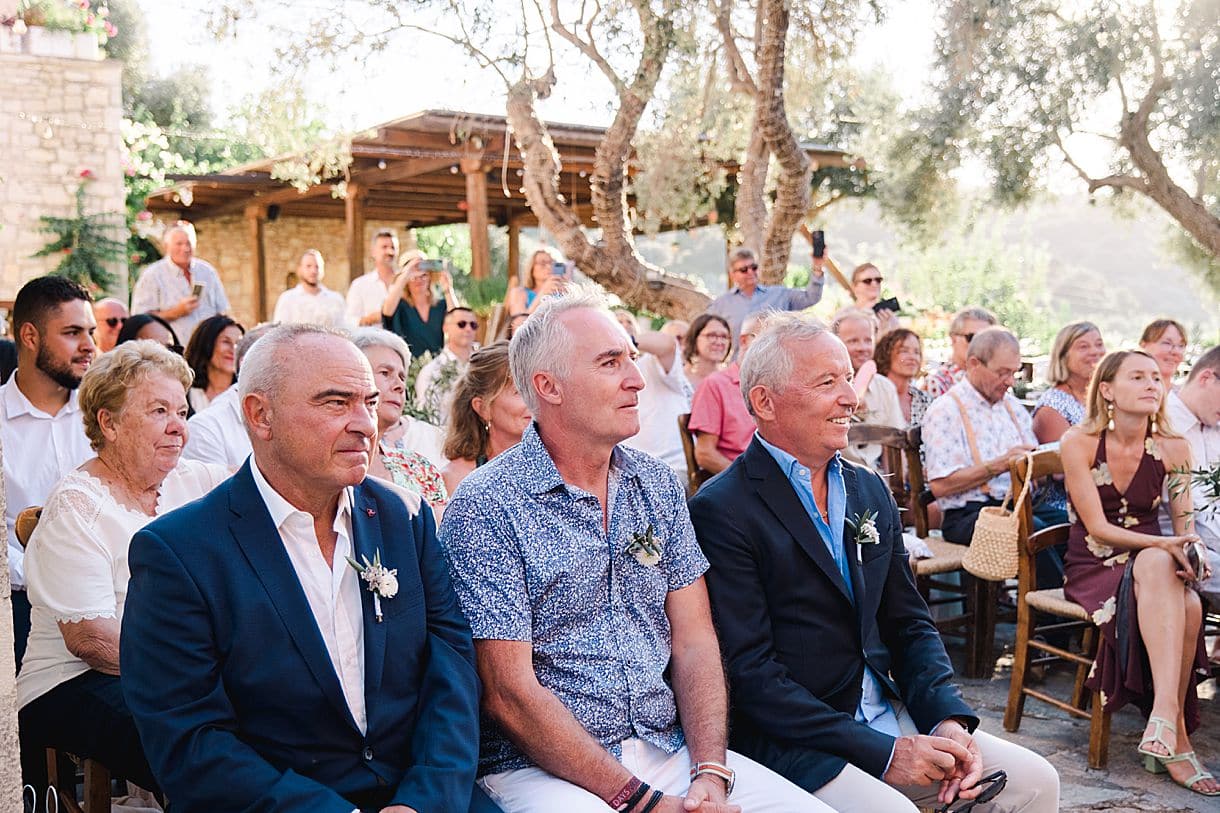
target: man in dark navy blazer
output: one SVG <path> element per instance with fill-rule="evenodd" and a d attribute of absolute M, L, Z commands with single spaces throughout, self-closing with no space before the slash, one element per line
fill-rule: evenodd
<path fill-rule="evenodd" d="M 901 535 L 902 525 L 888 488 L 876 473 L 840 459 L 857 399 L 851 385 L 852 369 L 845 345 L 813 319 L 794 314 L 773 314 L 746 354 L 741 367 L 742 392 L 759 428 L 749 448 L 724 472 L 707 483 L 689 503 L 697 537 L 711 565 L 707 580 L 731 687 L 733 715 L 731 745 L 809 791 L 838 811 L 910 811 L 960 798 L 974 799 L 991 787 L 980 779 L 1000 767 L 1008 772 L 1008 785 L 983 810 L 1055 811 L 1058 807 L 1058 776 L 1048 762 L 1031 752 L 976 730 L 979 721 L 952 682 L 952 667 L 912 576 Z"/>
<path fill-rule="evenodd" d="M 134 537 L 130 550 L 131 581 L 124 614 L 120 649 L 122 684 L 150 764 L 175 812 L 296 811 L 314 813 L 460 813 L 498 810 L 474 785 L 478 745 L 478 686 L 470 630 L 453 592 L 430 509 L 414 495 L 365 477 L 376 430 L 377 390 L 366 358 L 345 335 L 322 328 L 294 325 L 275 328 L 257 342 L 244 359 L 239 392 L 254 454 L 235 475 L 202 499 L 155 520 Z M 348 557 L 372 568 L 359 576 Z"/>

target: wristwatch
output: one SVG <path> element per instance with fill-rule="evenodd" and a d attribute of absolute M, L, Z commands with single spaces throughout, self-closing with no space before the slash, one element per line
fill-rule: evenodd
<path fill-rule="evenodd" d="M 722 763 L 706 761 L 695 763 L 691 768 L 690 774 L 692 782 L 701 775 L 711 775 L 722 779 L 726 784 L 726 798 L 731 795 L 735 784 L 735 771 Z"/>

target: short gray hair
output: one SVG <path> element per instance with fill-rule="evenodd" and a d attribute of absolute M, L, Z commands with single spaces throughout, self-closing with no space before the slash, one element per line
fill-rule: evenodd
<path fill-rule="evenodd" d="M 863 309 L 849 306 L 840 310 L 834 316 L 830 328 L 832 334 L 839 335 L 841 326 L 847 321 L 856 320 L 863 321 L 870 325 L 875 336 L 877 328 L 877 322 L 874 313 Z"/>
<path fill-rule="evenodd" d="M 408 344 L 398 335 L 382 328 L 368 326 L 354 330 L 351 336 L 352 341 L 362 352 L 372 347 L 384 347 L 399 355 L 405 368 L 409 367 L 411 362 L 411 354 Z"/>
<path fill-rule="evenodd" d="M 1015 335 L 1005 328 L 1001 327 L 989 327 L 976 334 L 968 346 L 967 358 L 976 358 L 984 364 L 988 364 L 994 356 L 997 351 L 1005 348 L 1020 351 L 1020 344 Z"/>
<path fill-rule="evenodd" d="M 162 240 L 163 244 L 167 245 L 170 237 L 174 232 L 179 232 L 185 235 L 192 246 L 197 245 L 197 233 L 192 223 L 185 221 L 179 221 L 165 230 L 162 236 Z"/>
<path fill-rule="evenodd" d="M 991 311 L 983 307 L 973 306 L 961 309 L 955 313 L 950 325 L 950 333 L 962 333 L 967 321 L 979 321 L 995 327 L 998 323 L 998 319 Z"/>
<path fill-rule="evenodd" d="M 383 228 L 375 232 L 370 239 L 370 248 L 375 247 L 378 240 L 384 237 L 391 238 L 396 244 L 400 241 L 397 234 L 393 229 Z"/>
<path fill-rule="evenodd" d="M 754 387 L 763 386 L 774 392 L 780 392 L 793 375 L 797 366 L 790 347 L 793 343 L 814 340 L 828 331 L 825 325 L 814 317 L 795 312 L 774 312 L 765 319 L 761 330 L 747 349 L 740 364 L 740 384 L 742 396 L 750 414 L 755 415 L 748 395 Z"/>
<path fill-rule="evenodd" d="M 240 376 L 240 369 L 244 358 L 254 343 L 272 329 L 280 324 L 276 322 L 265 322 L 256 326 L 244 334 L 237 344 L 235 350 L 235 373 Z"/>
<path fill-rule="evenodd" d="M 727 260 L 730 268 L 736 262 L 740 260 L 755 260 L 756 256 L 753 250 L 744 246 L 740 246 L 731 250 L 728 254 Z"/>
<path fill-rule="evenodd" d="M 512 337 L 509 349 L 510 372 L 520 395 L 531 413 L 537 414 L 539 403 L 532 381 L 535 374 L 547 370 L 562 379 L 569 374 L 567 354 L 559 351 L 569 344 L 568 330 L 559 320 L 562 315 L 574 310 L 589 309 L 612 315 L 608 301 L 600 290 L 588 284 L 569 285 L 563 295 L 547 296 L 529 318 L 517 328 Z"/>
<path fill-rule="evenodd" d="M 334 336 L 351 341 L 349 334 L 342 330 L 310 324 L 292 323 L 274 326 L 255 342 L 246 354 L 238 381 L 238 391 L 240 399 L 244 400 L 247 395 L 254 393 L 262 394 L 273 400 L 279 395 L 290 371 L 281 359 L 282 351 L 290 350 L 295 343 L 305 336 Z"/>

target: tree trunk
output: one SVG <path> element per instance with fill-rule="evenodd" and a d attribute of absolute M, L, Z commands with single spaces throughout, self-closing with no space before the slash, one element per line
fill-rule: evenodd
<path fill-rule="evenodd" d="M 739 171 L 739 184 L 735 201 L 737 222 L 742 244 L 761 254 L 768 216 L 765 198 L 766 184 L 771 153 L 760 127 L 754 126 L 746 158 Z"/>
<path fill-rule="evenodd" d="M 554 234 L 565 255 L 576 262 L 582 272 L 630 305 L 674 318 L 690 319 L 707 308 L 709 298 L 691 283 L 643 260 L 635 249 L 626 201 L 626 166 L 641 116 L 653 96 L 670 49 L 666 21 L 654 18 L 644 2 L 636 6 L 644 36 L 642 54 L 631 83 L 620 90 L 618 112 L 597 149 L 591 181 L 593 213 L 603 237 L 595 246 L 583 233 L 580 219 L 559 191 L 560 158 L 535 107 L 536 100 L 548 97 L 556 81 L 553 71 L 537 79 L 524 77 L 509 88 L 506 113 L 524 164 L 524 183 L 527 201 L 545 229 Z"/>
<path fill-rule="evenodd" d="M 759 39 L 756 45 L 756 59 L 758 67 L 755 127 L 764 137 L 771 153 L 776 157 L 779 167 L 776 198 L 772 206 L 759 257 L 761 277 L 764 282 L 775 283 L 782 282 L 787 270 L 793 235 L 803 221 L 810 204 L 811 169 L 809 160 L 794 134 L 787 118 L 784 94 L 784 75 L 789 15 L 786 0 L 763 0 L 760 9 L 763 21 Z"/>
<path fill-rule="evenodd" d="M 1140 111 L 1126 114 L 1120 133 L 1120 142 L 1127 151 L 1141 175 L 1142 184 L 1139 190 L 1163 209 L 1212 256 L 1220 258 L 1220 219 L 1209 211 L 1204 204 L 1173 181 L 1160 155 L 1150 143 L 1147 130 L 1147 116 Z"/>

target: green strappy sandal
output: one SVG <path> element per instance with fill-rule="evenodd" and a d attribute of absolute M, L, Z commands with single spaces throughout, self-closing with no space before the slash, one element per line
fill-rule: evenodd
<path fill-rule="evenodd" d="M 1153 726 L 1153 732 L 1151 736 L 1144 736 L 1137 748 L 1137 752 L 1145 757 L 1144 766 L 1149 772 L 1158 773 L 1159 760 L 1174 757 L 1176 746 L 1176 727 L 1169 721 L 1163 718 L 1155 716 L 1150 716 L 1147 724 Z M 1149 750 L 1144 746 L 1152 741 L 1161 744 L 1166 750 L 1165 755 Z M 1170 738 L 1166 740 L 1165 733 L 1166 729 L 1170 734 Z"/>
<path fill-rule="evenodd" d="M 1208 791 L 1197 790 L 1192 786 L 1202 781 L 1215 778 L 1214 775 L 1204 769 L 1194 751 L 1190 751 L 1171 757 L 1160 757 L 1156 759 L 1157 768 L 1152 770 L 1153 773 L 1168 773 L 1167 765 L 1182 762 L 1188 762 L 1196 773 L 1184 781 L 1179 781 L 1170 774 L 1169 778 L 1177 784 L 1191 791 L 1207 797 L 1215 797 L 1220 796 L 1220 790 Z"/>

